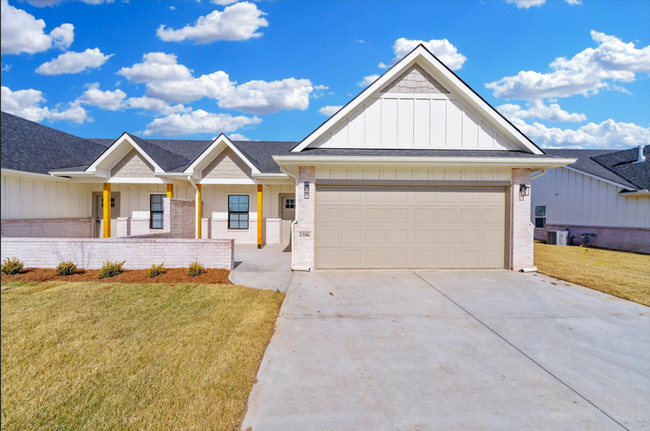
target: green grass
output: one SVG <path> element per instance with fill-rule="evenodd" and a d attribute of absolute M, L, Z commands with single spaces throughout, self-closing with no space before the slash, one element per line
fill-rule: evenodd
<path fill-rule="evenodd" d="M 264 352 L 270 340 L 284 294 L 229 285 L 72 283 L 51 282 L 47 283 L 7 283 L 2 285 L 1 304 L 1 426 L 3 431 L 16 430 L 190 429 L 235 430 L 246 412 L 246 403 Z"/>
<path fill-rule="evenodd" d="M 585 286 L 603 292 L 648 306 L 650 306 L 650 255 L 618 251 L 581 247 L 557 246 L 536 242 L 534 246 L 534 259 L 539 272 L 556 278 Z"/>

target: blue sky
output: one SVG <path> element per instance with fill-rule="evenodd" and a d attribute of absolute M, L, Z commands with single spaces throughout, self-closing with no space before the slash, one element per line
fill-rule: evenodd
<path fill-rule="evenodd" d="M 383 73 L 380 63 L 389 64 L 421 40 L 457 74 L 540 145 L 550 147 L 619 148 L 648 143 L 650 139 L 650 1 L 513 0 L 402 2 L 289 1 L 233 2 L 226 0 L 181 1 L 31 0 L 2 2 L 2 109 L 83 137 L 115 138 L 125 130 L 142 136 L 208 139 L 221 133 L 257 140 L 302 140 L 338 106 L 345 104 L 361 90 L 364 77 Z"/>

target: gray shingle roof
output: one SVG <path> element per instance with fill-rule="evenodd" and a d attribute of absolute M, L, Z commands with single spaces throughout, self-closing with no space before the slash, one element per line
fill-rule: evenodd
<path fill-rule="evenodd" d="M 255 164 L 262 173 L 281 173 L 280 167 L 273 159 L 273 155 L 281 155 L 288 154 L 293 147 L 298 143 L 296 142 L 272 141 L 232 141 L 233 145 L 238 148 L 241 152 Z"/>
<path fill-rule="evenodd" d="M 647 160 L 640 163 L 635 163 L 638 159 L 639 147 L 626 150 L 607 153 L 592 158 L 597 162 L 626 180 L 637 187 L 644 190 L 650 189 L 650 147 L 646 146 L 643 152 Z"/>
<path fill-rule="evenodd" d="M 173 169 L 188 165 L 190 161 L 185 157 L 167 150 L 150 142 L 128 133 L 127 134 L 141 149 L 147 153 L 162 170 L 166 172 L 172 171 Z"/>
<path fill-rule="evenodd" d="M 98 155 L 104 151 L 105 147 L 89 140 L 77 137 L 5 112 L 1 112 L 0 122 L 1 126 L 1 168 L 43 174 L 47 174 L 49 171 L 71 167 L 86 166 L 94 161 Z"/>
<path fill-rule="evenodd" d="M 612 181 L 633 189 L 636 189 L 635 185 L 611 170 L 597 161 L 600 157 L 611 154 L 627 151 L 597 150 L 573 149 L 545 149 L 548 154 L 561 157 L 576 158 L 576 162 L 568 166 L 578 170 L 607 180 Z"/>

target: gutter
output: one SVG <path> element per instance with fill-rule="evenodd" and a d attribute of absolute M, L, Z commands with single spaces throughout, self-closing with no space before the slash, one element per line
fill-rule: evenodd
<path fill-rule="evenodd" d="M 291 227 L 291 267 L 292 271 L 304 271 L 309 272 L 311 268 L 307 267 L 295 266 L 295 242 L 294 238 L 295 226 L 297 223 L 299 216 L 300 206 L 299 204 L 295 206 L 295 218 L 293 222 L 292 220 Z M 296 200 L 298 199 L 299 191 L 299 182 L 298 177 L 288 172 L 284 167 L 280 165 L 281 171 L 295 181 L 295 186 Z"/>
<path fill-rule="evenodd" d="M 644 190 L 626 191 L 622 191 L 618 193 L 619 196 L 630 197 L 639 197 L 650 196 L 650 190 L 646 189 L 642 189 Z"/>
<path fill-rule="evenodd" d="M 546 174 L 546 169 L 544 169 L 539 172 L 539 173 L 532 176 L 531 177 L 531 181 L 542 176 Z"/>

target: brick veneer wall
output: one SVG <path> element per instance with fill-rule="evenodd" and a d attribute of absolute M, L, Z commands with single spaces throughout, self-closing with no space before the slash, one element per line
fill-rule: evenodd
<path fill-rule="evenodd" d="M 195 216 L 196 206 L 194 200 L 188 200 L 172 198 L 163 198 L 164 206 L 164 231 L 170 233 L 173 238 L 195 238 Z"/>
<path fill-rule="evenodd" d="M 298 218 L 299 217 L 294 229 L 294 262 L 295 266 L 313 269 L 315 262 L 315 245 L 314 241 L 315 229 L 315 204 L 316 198 L 315 175 L 315 167 L 311 166 L 299 166 Z M 305 198 L 305 182 L 309 182 L 310 186 L 310 194 L 308 199 Z M 310 233 L 308 237 L 301 237 L 300 232 Z"/>
<path fill-rule="evenodd" d="M 167 238 L 112 238 L 108 239 L 36 238 L 1 238 L 1 258 L 16 257 L 24 261 L 26 267 L 54 268 L 62 261 L 71 260 L 84 269 L 99 269 L 105 260 L 118 261 L 126 261 L 124 269 L 147 269 L 151 264 L 164 262 L 167 268 L 185 267 L 197 259 L 208 268 L 220 268 L 230 270 L 234 269 L 234 241 L 226 239 L 207 240 Z"/>
<path fill-rule="evenodd" d="M 510 200 L 511 204 L 510 224 L 511 230 L 510 240 L 511 247 L 510 251 L 511 257 L 511 262 L 510 266 L 512 270 L 518 271 L 524 268 L 529 268 L 534 266 L 533 252 L 534 234 L 534 227 L 530 220 L 531 202 L 531 196 L 520 196 L 520 184 L 524 184 L 530 187 L 531 182 L 530 177 L 530 169 L 524 169 L 516 168 L 512 169 L 511 192 Z"/>
<path fill-rule="evenodd" d="M 569 231 L 568 243 L 571 236 L 575 237 L 573 243 L 576 246 L 581 244 L 581 233 L 594 233 L 597 235 L 590 237 L 588 245 L 602 248 L 635 252 L 650 253 L 650 228 L 644 228 L 621 227 L 607 226 L 564 225 L 563 225 L 546 224 L 545 229 L 535 229 L 535 239 L 546 240 L 546 232 L 550 230 Z"/>
<path fill-rule="evenodd" d="M 14 220 L 1 220 L 1 237 L 29 237 L 48 238 L 56 237 L 77 238 L 88 238 L 92 237 L 93 231 L 92 218 L 69 218 L 65 219 L 36 219 Z"/>

